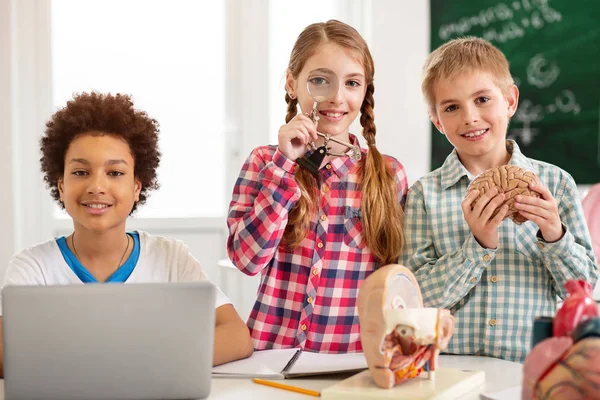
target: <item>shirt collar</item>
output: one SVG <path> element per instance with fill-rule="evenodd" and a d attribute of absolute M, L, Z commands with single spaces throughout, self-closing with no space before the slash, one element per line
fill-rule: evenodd
<path fill-rule="evenodd" d="M 539 171 L 537 165 L 533 164 L 530 159 L 529 159 L 522 154 L 518 145 L 514 140 L 507 140 L 507 151 L 512 154 L 511 159 L 508 164 L 511 165 L 515 165 L 521 167 L 530 171 L 538 175 Z"/>
<path fill-rule="evenodd" d="M 462 177 L 467 176 L 469 180 L 473 180 L 473 175 L 469 172 L 466 169 L 459 160 L 458 155 L 456 149 L 454 149 L 448 156 L 442 166 L 440 171 L 441 173 L 441 183 L 443 190 L 444 190 L 457 183 Z"/>
<path fill-rule="evenodd" d="M 462 177 L 466 176 L 470 182 L 475 176 L 468 171 L 462 164 L 459 159 L 455 148 L 446 159 L 441 168 L 441 185 L 444 190 L 457 183 Z M 510 139 L 506 141 L 506 150 L 512 155 L 508 165 L 515 165 L 529 170 L 538 175 L 538 168 L 526 157 L 522 154 L 516 142 Z"/>

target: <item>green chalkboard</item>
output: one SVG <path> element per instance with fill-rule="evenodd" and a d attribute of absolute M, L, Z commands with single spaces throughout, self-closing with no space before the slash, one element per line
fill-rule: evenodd
<path fill-rule="evenodd" d="M 484 0 L 431 0 L 431 48 L 436 48 L 451 38 L 470 35 L 485 38 L 502 50 L 509 61 L 511 72 L 520 91 L 519 107 L 509 126 L 508 137 L 516 140 L 526 156 L 557 165 L 570 173 L 579 185 L 600 182 L 600 0 L 516 0 L 512 1 Z M 452 148 L 445 137 L 432 128 L 432 169 L 440 167 Z"/>

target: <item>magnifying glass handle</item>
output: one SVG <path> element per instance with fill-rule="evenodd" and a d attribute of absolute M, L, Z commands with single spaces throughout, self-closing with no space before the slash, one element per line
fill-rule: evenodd
<path fill-rule="evenodd" d="M 329 137 L 328 139 L 342 145 L 346 145 L 345 146 L 350 148 L 354 147 L 354 145 L 350 143 L 345 142 L 330 136 Z M 327 138 L 327 135 L 323 134 L 324 133 L 317 132 L 317 135 L 324 138 Z"/>
<path fill-rule="evenodd" d="M 324 138 L 345 146 L 351 149 L 350 157 L 356 160 L 360 160 L 362 155 L 359 147 L 354 145 L 350 143 L 345 142 L 338 139 L 319 132 L 317 132 L 317 135 Z M 318 114 L 318 105 L 319 103 L 315 101 L 313 105 L 313 108 L 308 116 L 314 123 L 316 129 L 318 126 L 318 122 L 320 118 Z M 315 142 L 311 142 L 312 147 L 316 148 Z M 344 154 L 331 154 L 341 156 Z"/>
<path fill-rule="evenodd" d="M 320 118 L 318 114 L 318 102 L 314 102 L 312 110 L 310 114 L 309 113 L 309 118 L 314 122 L 315 126 L 315 129 L 318 125 L 318 122 Z"/>
<path fill-rule="evenodd" d="M 359 147 L 354 145 L 353 144 L 342 141 L 334 137 L 329 136 L 319 132 L 317 132 L 317 135 L 345 146 L 351 149 L 351 153 L 350 156 L 352 159 L 359 160 L 361 159 L 362 155 L 361 151 Z M 328 153 L 330 154 L 339 156 L 344 154 L 336 154 Z"/>

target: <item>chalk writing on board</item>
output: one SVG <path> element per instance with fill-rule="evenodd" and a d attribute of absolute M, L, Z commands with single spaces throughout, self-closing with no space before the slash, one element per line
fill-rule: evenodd
<path fill-rule="evenodd" d="M 526 70 L 528 83 L 538 88 L 546 88 L 556 81 L 560 72 L 560 68 L 554 63 L 549 63 L 542 54 L 536 54 L 530 61 Z"/>
<path fill-rule="evenodd" d="M 575 94 L 570 90 L 562 90 L 553 100 L 553 102 L 546 105 L 534 104 L 530 99 L 525 99 L 521 101 L 517 110 L 512 119 L 511 124 L 522 124 L 521 128 L 510 128 L 508 137 L 512 139 L 520 139 L 526 145 L 530 144 L 539 133 L 539 129 L 531 126 L 535 123 L 542 121 L 546 115 L 557 113 L 571 113 L 577 116 L 581 111 L 581 107 L 577 102 Z"/>
<path fill-rule="evenodd" d="M 441 25 L 438 31 L 438 36 L 443 42 L 454 36 L 463 36 L 469 34 L 472 28 L 484 28 L 482 37 L 489 41 L 503 43 L 510 40 L 524 37 L 528 30 L 540 30 L 547 24 L 562 22 L 562 14 L 549 6 L 548 0 L 521 0 L 512 2 L 500 3 L 482 10 L 472 15 L 461 18 L 457 21 Z"/>
<path fill-rule="evenodd" d="M 512 119 L 511 124 L 522 125 L 513 129 L 512 125 L 507 136 L 513 139 L 520 139 L 523 144 L 527 145 L 531 144 L 539 133 L 539 129 L 535 127 L 535 123 L 542 121 L 545 116 L 556 113 L 572 114 L 576 116 L 581 112 L 581 107 L 578 103 L 575 94 L 572 90 L 567 89 L 560 91 L 548 104 L 535 104 L 529 99 L 525 98 L 521 100 L 518 108 Z M 527 78 L 527 82 L 538 89 L 545 89 L 551 86 L 558 78 L 560 74 L 560 67 L 554 62 L 550 62 L 541 54 L 536 54 L 530 59 L 526 70 Z M 519 77 L 515 77 L 515 81 L 520 81 Z"/>

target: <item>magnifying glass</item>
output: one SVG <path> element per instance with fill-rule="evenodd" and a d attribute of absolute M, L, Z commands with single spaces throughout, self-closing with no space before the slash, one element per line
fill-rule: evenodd
<path fill-rule="evenodd" d="M 318 108 L 319 104 L 335 97 L 338 91 L 338 84 L 339 80 L 337 76 L 332 70 L 325 68 L 317 68 L 309 72 L 307 79 L 307 90 L 314 101 L 312 110 L 308 115 L 317 128 L 320 117 L 318 113 Z M 318 171 L 325 156 L 328 155 L 343 156 L 347 154 L 339 154 L 330 152 L 327 145 L 330 140 L 350 148 L 350 157 L 357 160 L 361 159 L 361 152 L 359 147 L 332 137 L 330 135 L 317 132 L 317 134 L 325 139 L 324 145 L 317 148 L 313 142 L 312 146 L 317 149 L 308 157 L 301 157 L 296 160 L 300 166 L 306 169 L 318 179 L 319 174 Z"/>
<path fill-rule="evenodd" d="M 336 74 L 332 70 L 325 68 L 319 68 L 309 72 L 307 80 L 307 90 L 313 99 L 314 101 L 313 107 L 309 116 L 317 126 L 319 121 L 318 108 L 319 104 L 331 98 L 335 97 L 338 91 L 338 79 Z"/>

